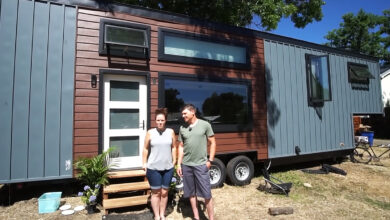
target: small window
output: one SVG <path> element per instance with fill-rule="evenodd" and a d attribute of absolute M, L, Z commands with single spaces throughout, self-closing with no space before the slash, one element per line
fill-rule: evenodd
<path fill-rule="evenodd" d="M 321 105 L 325 101 L 331 101 L 331 87 L 330 82 L 329 63 L 328 59 L 329 59 L 327 55 L 323 56 L 319 56 L 307 54 L 305 55 L 306 61 L 306 67 L 307 75 L 308 89 L 309 103 L 312 105 Z"/>
<path fill-rule="evenodd" d="M 370 72 L 367 65 L 354 63 L 348 62 L 348 74 L 349 82 L 354 83 L 365 84 L 369 84 L 369 79 L 374 79 L 373 75 Z"/>
<path fill-rule="evenodd" d="M 159 60 L 163 61 L 167 61 L 187 63 L 205 65 L 209 65 L 226 67 L 237 68 L 250 68 L 249 58 L 247 46 L 245 44 L 238 42 L 234 42 L 230 40 L 216 39 L 203 35 L 191 33 L 181 32 L 163 29 L 159 29 Z"/>
<path fill-rule="evenodd" d="M 147 59 L 149 58 L 150 38 L 150 27 L 143 25 L 127 22 L 115 20 L 105 19 L 101 19 L 100 26 L 99 53 L 101 55 L 105 55 L 136 58 Z"/>
<path fill-rule="evenodd" d="M 160 106 L 168 107 L 167 125 L 177 129 L 183 122 L 181 115 L 181 108 L 187 103 L 193 103 L 197 109 L 197 116 L 209 122 L 213 127 L 214 131 L 218 132 L 247 131 L 251 130 L 252 126 L 251 120 L 252 116 L 251 99 L 251 83 L 249 80 L 215 79 L 199 79 L 195 77 L 167 74 L 160 74 L 160 87 L 159 102 Z"/>

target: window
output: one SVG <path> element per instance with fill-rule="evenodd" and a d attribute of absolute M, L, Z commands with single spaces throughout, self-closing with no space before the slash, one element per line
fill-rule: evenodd
<path fill-rule="evenodd" d="M 117 20 L 105 19 L 101 19 L 100 24 L 99 49 L 99 55 L 105 55 L 136 58 L 147 59 L 149 58 L 150 38 L 150 27 L 143 25 L 126 22 Z"/>
<path fill-rule="evenodd" d="M 306 68 L 307 76 L 309 103 L 316 106 L 323 104 L 324 101 L 331 101 L 331 87 L 330 82 L 329 63 L 328 59 L 329 59 L 327 55 L 321 56 L 307 54 L 305 55 L 306 61 Z"/>
<path fill-rule="evenodd" d="M 353 83 L 364 84 L 369 84 L 369 79 L 373 79 L 374 78 L 372 74 L 370 73 L 367 65 L 354 63 L 348 62 L 348 76 L 349 82 Z"/>
<path fill-rule="evenodd" d="M 250 64 L 247 46 L 245 44 L 238 42 L 234 42 L 226 40 L 216 39 L 207 36 L 191 33 L 187 33 L 163 29 L 159 29 L 159 60 L 163 61 L 167 61 L 206 65 L 210 65 L 237 68 L 250 68 Z"/>
<path fill-rule="evenodd" d="M 160 91 L 159 102 L 160 106 L 164 106 L 168 108 L 168 113 L 167 124 L 177 129 L 183 122 L 181 115 L 181 109 L 187 102 L 195 105 L 197 109 L 197 113 L 198 117 L 210 122 L 216 132 L 239 131 L 247 131 L 252 129 L 251 120 L 252 116 L 251 99 L 251 82 L 247 80 L 215 79 L 205 79 L 199 80 L 198 78 L 171 74 L 160 74 Z"/>

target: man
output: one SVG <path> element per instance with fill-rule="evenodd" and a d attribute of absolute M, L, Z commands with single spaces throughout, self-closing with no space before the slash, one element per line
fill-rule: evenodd
<path fill-rule="evenodd" d="M 195 106 L 191 104 L 184 105 L 182 112 L 182 116 L 187 125 L 185 126 L 181 126 L 178 139 L 179 143 L 178 164 L 177 169 L 178 175 L 183 177 L 184 191 L 184 197 L 189 198 L 195 219 L 199 219 L 199 213 L 197 205 L 197 196 L 204 198 L 208 214 L 210 220 L 214 220 L 214 209 L 211 192 L 210 179 L 208 172 L 215 155 L 216 145 L 214 134 L 210 124 L 207 122 L 196 117 L 196 110 Z M 209 159 L 207 159 L 207 147 L 208 143 L 210 147 Z"/>

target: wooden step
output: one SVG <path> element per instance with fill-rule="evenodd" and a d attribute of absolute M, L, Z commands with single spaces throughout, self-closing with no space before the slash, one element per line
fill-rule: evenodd
<path fill-rule="evenodd" d="M 146 174 L 147 173 L 143 170 L 130 170 L 128 171 L 114 171 L 108 172 L 108 177 L 113 179 L 120 178 L 134 177 L 145 176 Z"/>
<path fill-rule="evenodd" d="M 108 209 L 117 208 L 134 206 L 138 205 L 142 205 L 147 204 L 149 195 L 141 195 L 143 196 L 138 196 L 128 197 L 122 198 L 108 199 L 103 200 L 103 205 L 104 209 Z"/>
<path fill-rule="evenodd" d="M 103 193 L 107 194 L 108 193 L 113 193 L 131 191 L 142 190 L 146 190 L 150 189 L 150 186 L 148 182 L 146 181 L 142 182 L 137 182 L 118 184 L 114 184 L 108 185 L 103 188 Z"/>

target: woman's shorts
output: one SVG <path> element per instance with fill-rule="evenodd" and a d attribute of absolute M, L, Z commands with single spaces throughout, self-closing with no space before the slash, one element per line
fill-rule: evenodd
<path fill-rule="evenodd" d="M 171 181 L 173 174 L 173 168 L 172 168 L 168 170 L 162 170 L 162 171 L 151 169 L 147 169 L 146 175 L 150 185 L 151 189 L 158 189 L 162 188 L 167 189 L 170 187 Z"/>

